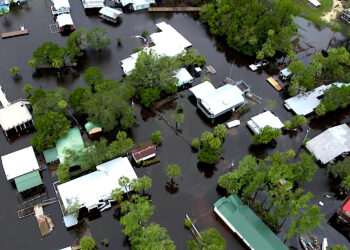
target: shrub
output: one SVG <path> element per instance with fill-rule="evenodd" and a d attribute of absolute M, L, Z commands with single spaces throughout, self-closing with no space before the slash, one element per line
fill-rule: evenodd
<path fill-rule="evenodd" d="M 152 143 L 156 145 L 157 145 L 161 144 L 163 137 L 162 139 L 162 134 L 160 130 L 156 130 L 152 135 L 151 140 Z"/>
<path fill-rule="evenodd" d="M 186 218 L 184 222 L 184 224 L 186 228 L 190 228 L 192 225 L 192 224 L 191 220 Z"/>
<path fill-rule="evenodd" d="M 145 38 L 147 38 L 149 36 L 149 32 L 147 30 L 143 30 L 145 31 L 142 31 L 141 36 Z"/>
<path fill-rule="evenodd" d="M 122 44 L 122 38 L 121 37 L 117 37 L 116 40 L 117 44 L 120 45 Z"/>
<path fill-rule="evenodd" d="M 209 77 L 206 77 L 202 78 L 200 82 L 202 83 L 206 81 L 211 82 L 211 79 Z"/>
<path fill-rule="evenodd" d="M 193 138 L 191 145 L 193 149 L 194 149 L 198 150 L 200 147 L 200 142 L 199 138 Z"/>
<path fill-rule="evenodd" d="M 269 126 L 265 126 L 260 132 L 261 133 L 256 134 L 252 137 L 252 141 L 259 144 L 267 144 L 273 140 L 277 138 L 281 135 L 281 131 L 280 129 L 276 129 Z"/>
<path fill-rule="evenodd" d="M 143 49 L 139 47 L 135 47 L 134 49 L 133 47 L 133 52 L 136 53 L 142 50 Z"/>
<path fill-rule="evenodd" d="M 81 250 L 92 250 L 96 249 L 96 243 L 94 239 L 88 236 L 83 237 L 80 241 L 80 244 Z"/>
<path fill-rule="evenodd" d="M 180 103 L 177 110 L 179 112 L 183 112 L 184 106 L 184 104 L 182 103 Z"/>

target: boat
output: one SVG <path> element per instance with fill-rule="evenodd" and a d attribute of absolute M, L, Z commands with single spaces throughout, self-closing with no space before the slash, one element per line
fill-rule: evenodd
<path fill-rule="evenodd" d="M 316 250 L 312 245 L 310 240 L 305 238 L 301 236 L 299 238 L 300 243 L 302 247 L 302 249 L 307 250 Z"/>
<path fill-rule="evenodd" d="M 226 123 L 227 128 L 232 128 L 240 125 L 240 120 L 234 120 Z"/>
<path fill-rule="evenodd" d="M 322 250 L 327 250 L 328 245 L 328 241 L 327 238 L 323 238 L 322 245 Z"/>
<path fill-rule="evenodd" d="M 280 91 L 282 89 L 280 85 L 278 83 L 273 77 L 269 77 L 268 79 L 267 77 L 267 81 L 278 91 Z"/>
<path fill-rule="evenodd" d="M 253 71 L 255 71 L 269 64 L 268 63 L 267 61 L 261 61 L 259 62 L 258 63 L 249 65 L 249 68 Z"/>

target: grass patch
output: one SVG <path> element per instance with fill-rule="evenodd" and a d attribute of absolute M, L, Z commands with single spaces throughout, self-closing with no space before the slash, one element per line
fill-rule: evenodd
<path fill-rule="evenodd" d="M 329 26 L 329 23 L 323 20 L 322 17 L 325 13 L 329 12 L 332 8 L 333 2 L 332 0 L 318 0 L 321 4 L 321 6 L 317 8 L 313 8 L 308 5 L 310 1 L 306 0 L 294 0 L 294 3 L 298 5 L 300 7 L 301 11 L 301 12 L 300 16 L 321 26 Z"/>

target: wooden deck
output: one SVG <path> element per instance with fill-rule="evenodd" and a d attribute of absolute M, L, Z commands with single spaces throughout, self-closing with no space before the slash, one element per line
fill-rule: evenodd
<path fill-rule="evenodd" d="M 280 85 L 278 83 L 273 77 L 269 77 L 268 79 L 267 77 L 267 81 L 278 91 L 280 91 L 282 89 Z"/>
<path fill-rule="evenodd" d="M 15 31 L 10 32 L 6 32 L 1 34 L 2 38 L 3 39 L 13 37 L 25 35 L 28 35 L 29 34 L 29 30 L 27 29 L 25 29 L 21 30 L 23 29 Z"/>
<path fill-rule="evenodd" d="M 147 9 L 149 10 L 147 11 L 154 12 L 196 12 L 200 11 L 200 7 L 151 7 Z"/>
<path fill-rule="evenodd" d="M 207 71 L 210 72 L 211 76 L 212 75 L 216 74 L 216 70 L 214 69 L 212 65 L 208 65 L 210 66 L 206 66 Z"/>

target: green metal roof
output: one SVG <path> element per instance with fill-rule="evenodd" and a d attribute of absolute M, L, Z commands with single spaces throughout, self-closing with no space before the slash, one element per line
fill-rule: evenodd
<path fill-rule="evenodd" d="M 87 122 L 84 126 L 87 132 L 91 131 L 92 129 L 96 127 L 101 128 L 103 127 L 99 124 L 91 122 Z"/>
<path fill-rule="evenodd" d="M 56 148 L 53 148 L 46 150 L 43 152 L 46 163 L 50 163 L 55 161 L 59 159 L 58 158 L 57 149 Z"/>
<path fill-rule="evenodd" d="M 214 205 L 218 211 L 223 216 L 230 225 L 229 226 L 234 228 L 243 239 L 248 243 L 250 248 L 255 249 L 283 250 L 288 250 L 287 246 L 283 244 L 281 240 L 266 226 L 248 206 L 244 205 L 240 199 L 236 194 L 233 194 L 228 197 L 223 197 L 217 201 Z"/>
<path fill-rule="evenodd" d="M 84 149 L 84 143 L 82 137 L 78 128 L 71 128 L 65 136 L 59 139 L 56 143 L 56 147 L 58 156 L 61 161 L 65 158 L 65 153 L 63 152 L 67 149 L 69 149 L 77 151 Z"/>
<path fill-rule="evenodd" d="M 41 178 L 38 170 L 36 170 L 31 172 L 15 178 L 15 182 L 18 192 L 22 192 L 31 188 L 39 185 L 42 184 L 42 180 Z"/>

